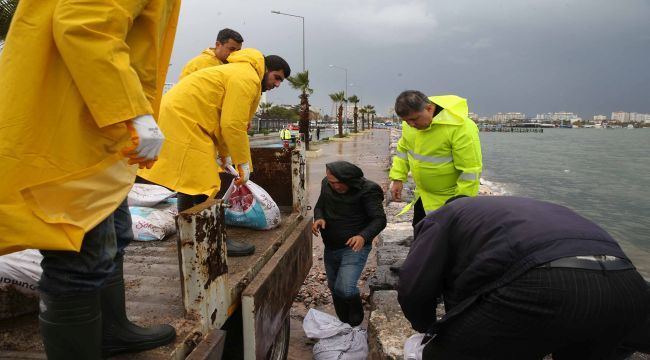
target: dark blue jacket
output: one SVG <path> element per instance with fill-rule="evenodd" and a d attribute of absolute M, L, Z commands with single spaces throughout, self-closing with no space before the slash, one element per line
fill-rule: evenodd
<path fill-rule="evenodd" d="M 415 227 L 415 238 L 407 258 L 400 271 L 398 298 L 404 314 L 416 330 L 423 332 L 429 329 L 435 322 L 436 298 L 443 294 L 447 312 L 441 322 L 461 312 L 481 295 L 507 284 L 530 269 L 562 257 L 586 255 L 609 255 L 627 259 L 617 242 L 601 227 L 563 206 L 531 199 L 515 197 L 494 196 L 458 199 L 430 214 Z"/>

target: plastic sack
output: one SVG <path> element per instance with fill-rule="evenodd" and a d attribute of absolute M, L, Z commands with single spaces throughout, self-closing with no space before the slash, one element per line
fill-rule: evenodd
<path fill-rule="evenodd" d="M 427 334 L 422 333 L 418 333 L 409 337 L 406 341 L 404 345 L 404 360 L 422 360 L 422 356 L 424 347 L 428 344 L 428 341 L 422 345 L 422 341 Z"/>
<path fill-rule="evenodd" d="M 175 195 L 176 193 L 167 189 L 167 188 L 161 186 L 150 184 L 143 184 L 136 183 L 133 186 L 128 195 L 128 206 L 148 207 L 152 207 Z"/>
<path fill-rule="evenodd" d="M 39 297 L 37 289 L 37 283 L 40 278 L 42 271 L 40 264 L 42 256 L 38 250 L 31 249 L 0 256 L 0 319 L 4 319 L 38 311 L 38 301 Z"/>
<path fill-rule="evenodd" d="M 172 197 L 153 207 L 148 207 L 130 206 L 129 209 L 131 213 L 132 221 L 132 228 L 134 235 L 134 240 L 142 241 L 161 240 L 170 235 L 176 233 L 175 218 L 177 214 L 176 199 Z"/>
<path fill-rule="evenodd" d="M 352 327 L 348 324 L 342 322 L 337 318 L 333 316 L 314 309 L 310 309 L 303 322 L 303 328 L 306 335 L 310 338 L 316 338 L 320 340 L 313 346 L 313 360 L 333 360 L 337 359 L 352 360 L 366 360 L 368 355 L 367 332 L 360 327 Z"/>
<path fill-rule="evenodd" d="M 266 230 L 274 228 L 280 225 L 281 220 L 281 216 L 279 208 L 275 202 L 266 191 L 256 184 L 251 181 L 247 181 L 244 185 L 237 186 L 234 179 L 222 199 L 231 206 L 225 209 L 225 223 L 228 225 L 238 226 L 260 230 Z M 228 171 L 238 175 L 230 165 Z"/>

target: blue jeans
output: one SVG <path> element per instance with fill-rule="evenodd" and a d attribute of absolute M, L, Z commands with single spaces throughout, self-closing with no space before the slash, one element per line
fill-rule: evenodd
<path fill-rule="evenodd" d="M 365 266 L 369 253 L 372 247 L 371 244 L 367 244 L 356 253 L 349 247 L 338 249 L 324 249 L 324 260 L 329 288 L 332 293 L 341 298 L 346 299 L 352 298 L 359 295 L 359 291 L 357 284 L 362 271 Z"/>
<path fill-rule="evenodd" d="M 39 290 L 53 296 L 62 296 L 98 290 L 103 285 L 105 280 L 115 269 L 115 260 L 122 257 L 125 249 L 133 238 L 131 217 L 126 198 L 115 211 L 115 212 L 85 234 L 80 252 L 43 250 L 41 265 L 43 272 L 39 282 Z"/>

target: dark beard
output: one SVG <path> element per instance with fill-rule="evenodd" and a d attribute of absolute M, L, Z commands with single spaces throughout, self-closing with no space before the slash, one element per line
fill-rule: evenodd
<path fill-rule="evenodd" d="M 268 90 L 266 87 L 268 76 L 268 72 L 265 72 L 263 76 L 261 87 L 261 92 L 263 93 Z"/>

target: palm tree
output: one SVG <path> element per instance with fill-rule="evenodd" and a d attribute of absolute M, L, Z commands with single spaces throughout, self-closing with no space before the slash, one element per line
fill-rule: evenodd
<path fill-rule="evenodd" d="M 369 128 L 374 128 L 374 120 L 376 112 L 374 106 L 372 105 L 368 105 L 369 111 Z M 370 116 L 372 120 L 372 123 L 370 123 Z"/>
<path fill-rule="evenodd" d="M 370 105 L 367 105 L 363 107 L 364 112 L 366 116 L 367 124 L 367 128 L 370 129 L 370 116 L 372 112 L 373 110 L 374 112 L 374 106 Z"/>
<path fill-rule="evenodd" d="M 365 129 L 365 115 L 367 114 L 367 110 L 366 110 L 365 106 L 359 109 L 359 113 L 361 114 L 361 123 L 362 131 L 366 130 Z"/>
<path fill-rule="evenodd" d="M 308 97 L 314 92 L 309 86 L 309 74 L 308 70 L 293 75 L 287 79 L 290 83 L 292 88 L 297 89 L 301 91 L 300 100 L 300 109 L 299 132 L 304 134 L 306 150 L 309 150 L 309 134 L 310 114 Z"/>
<path fill-rule="evenodd" d="M 337 118 L 338 124 L 338 137 L 343 137 L 343 125 L 342 121 L 343 109 L 343 102 L 345 102 L 345 95 L 344 91 L 343 91 L 332 94 L 328 94 L 333 102 L 334 102 L 335 106 L 338 104 Z"/>
<path fill-rule="evenodd" d="M 354 130 L 352 130 L 356 133 L 358 133 L 357 121 L 358 117 L 358 109 L 357 105 L 360 101 L 360 99 L 355 95 L 348 97 L 348 101 L 354 104 L 353 113 L 354 126 Z"/>
<path fill-rule="evenodd" d="M 4 42 L 8 33 L 9 27 L 14 14 L 18 5 L 19 0 L 0 0 L 0 49 L 4 46 Z"/>

